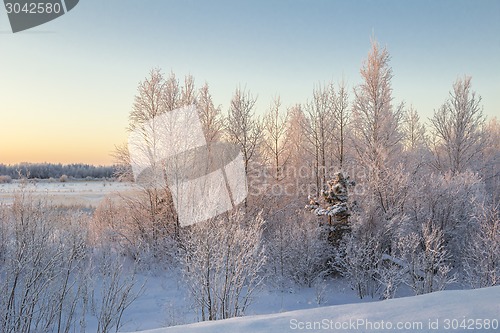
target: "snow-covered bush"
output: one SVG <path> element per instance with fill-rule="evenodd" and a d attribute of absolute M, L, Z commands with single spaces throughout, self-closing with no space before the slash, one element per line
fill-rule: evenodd
<path fill-rule="evenodd" d="M 450 257 L 449 264 L 455 268 L 460 269 L 467 244 L 467 235 L 474 226 L 473 218 L 474 212 L 474 202 L 483 200 L 485 195 L 484 184 L 477 174 L 468 171 L 453 175 L 449 173 L 443 175 L 439 174 L 432 174 L 413 184 L 411 196 L 407 202 L 405 211 L 409 221 L 405 225 L 402 234 L 413 232 L 420 233 L 422 225 L 431 220 L 433 229 L 441 232 L 444 239 L 444 246 Z"/>
<path fill-rule="evenodd" d="M 33 198 L 29 192 L 24 189 L 16 195 L 13 205 L 2 214 L 2 231 L 5 242 L 2 250 L 5 254 L 0 270 L 1 281 L 0 286 L 0 331 L 20 333 L 37 332 L 67 332 L 76 325 L 76 314 L 83 291 L 81 281 L 76 273 L 86 259 L 86 233 L 82 225 L 87 217 L 80 214 L 62 214 L 59 210 L 49 207 L 45 201 Z"/>
<path fill-rule="evenodd" d="M 451 267 L 449 263 L 450 255 L 446 249 L 444 235 L 441 229 L 435 225 L 431 220 L 422 225 L 420 232 L 413 232 L 405 236 L 400 238 L 397 244 L 398 252 L 401 262 L 401 268 L 405 275 L 405 283 L 409 285 L 416 295 L 442 290 L 449 284 L 456 280 L 455 275 L 451 273 Z"/>
<path fill-rule="evenodd" d="M 110 248 L 102 248 L 98 256 L 95 271 L 97 278 L 90 279 L 90 295 L 89 299 L 92 313 L 97 319 L 97 333 L 118 332 L 122 325 L 122 318 L 125 310 L 140 296 L 144 289 L 144 285 L 137 286 L 136 274 L 134 266 L 130 268 L 126 267 L 127 260 L 118 254 L 114 253 Z"/>
<path fill-rule="evenodd" d="M 498 203 L 476 203 L 476 212 L 473 217 L 474 225 L 472 225 L 468 231 L 467 245 L 464 250 L 464 263 L 465 281 L 473 288 L 477 288 L 500 285 L 500 212 Z"/>
<path fill-rule="evenodd" d="M 147 197 L 145 191 L 141 191 L 132 197 L 124 197 L 120 200 L 104 199 L 97 208 L 92 218 L 92 238 L 95 245 L 105 245 L 137 262 L 141 266 L 145 268 L 157 266 L 159 264 L 168 265 L 174 262 L 178 244 L 174 238 L 174 232 L 172 226 L 163 209 L 159 208 L 160 202 L 152 208 L 155 196 Z"/>
<path fill-rule="evenodd" d="M 332 266 L 347 279 L 351 287 L 361 299 L 367 296 L 374 297 L 380 292 L 381 285 L 378 279 L 378 268 L 382 258 L 381 245 L 379 236 L 373 235 L 366 237 L 363 235 L 355 232 L 343 239 L 340 245 L 337 249 L 337 254 Z"/>
<path fill-rule="evenodd" d="M 98 248 L 96 243 L 91 241 L 89 235 L 90 215 L 78 209 L 52 205 L 42 197 L 34 196 L 24 185 L 15 195 L 12 206 L 0 206 L 0 332 L 5 333 L 58 332 L 85 332 L 90 313 L 97 317 L 98 331 L 102 333 L 114 331 L 119 327 L 123 312 L 135 298 L 140 289 L 134 288 L 134 275 L 123 269 L 120 260 L 121 255 L 113 255 L 114 251 L 107 251 L 106 260 L 94 254 Z"/>
<path fill-rule="evenodd" d="M 264 237 L 267 260 L 266 267 L 266 283 L 282 291 L 297 286 L 312 286 L 320 276 L 325 276 L 330 269 L 328 262 L 333 257 L 331 244 L 328 240 L 328 230 L 321 222 L 327 219 L 315 215 L 304 209 L 300 201 L 286 196 L 268 196 L 263 201 L 263 206 L 267 208 L 266 217 L 266 227 L 264 231 Z"/>
<path fill-rule="evenodd" d="M 12 178 L 10 176 L 6 175 L 0 175 L 0 184 L 6 183 L 10 183 L 12 182 Z"/>
<path fill-rule="evenodd" d="M 380 291 L 382 299 L 390 299 L 396 297 L 396 293 L 400 286 L 404 281 L 406 270 L 404 269 L 405 265 L 401 265 L 401 261 L 396 259 L 391 256 L 387 255 L 382 255 L 382 257 L 378 267 L 377 272 L 376 280 L 380 283 L 381 291 Z"/>
<path fill-rule="evenodd" d="M 262 239 L 262 230 L 264 221 L 260 214 L 251 219 L 239 210 L 207 221 L 196 224 L 182 230 L 182 257 L 184 274 L 189 286 L 196 307 L 202 320 L 212 320 L 223 319 L 242 315 L 251 301 L 252 294 L 262 281 L 261 271 L 265 261 Z"/>

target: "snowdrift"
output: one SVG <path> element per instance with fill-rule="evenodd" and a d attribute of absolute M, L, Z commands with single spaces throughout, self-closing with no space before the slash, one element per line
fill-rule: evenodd
<path fill-rule="evenodd" d="M 367 303 L 350 304 L 287 312 L 275 314 L 243 317 L 211 322 L 205 322 L 144 331 L 141 333 L 214 332 L 237 332 L 241 333 L 270 332 L 274 333 L 303 331 L 310 332 L 384 332 L 389 331 L 398 332 L 468 332 L 472 331 L 481 332 L 500 332 L 500 286 L 473 290 L 448 291 L 436 292 L 431 294 Z"/>

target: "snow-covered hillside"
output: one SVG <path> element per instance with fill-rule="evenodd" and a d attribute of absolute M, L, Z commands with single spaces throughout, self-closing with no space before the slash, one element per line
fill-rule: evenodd
<path fill-rule="evenodd" d="M 324 331 L 371 332 L 397 331 L 402 332 L 496 332 L 500 331 L 500 286 L 481 289 L 454 291 L 444 291 L 418 296 L 387 300 L 378 302 L 350 304 L 287 312 L 276 314 L 243 317 L 213 322 L 205 322 L 187 325 L 144 331 L 142 333 L 213 332 L 237 332 L 241 333 L 270 332 L 274 333 L 299 331 L 316 332 Z"/>

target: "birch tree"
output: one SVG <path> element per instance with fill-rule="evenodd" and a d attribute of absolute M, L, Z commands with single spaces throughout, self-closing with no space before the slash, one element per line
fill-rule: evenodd
<path fill-rule="evenodd" d="M 296 188 L 297 193 L 310 193 L 307 189 L 311 183 L 315 181 L 314 171 L 315 164 L 315 160 L 312 153 L 313 151 L 308 135 L 309 122 L 305 113 L 301 105 L 298 104 L 291 107 L 288 111 L 288 120 L 285 139 L 286 143 L 286 155 L 288 159 L 286 174 L 290 183 L 291 181 Z"/>
<path fill-rule="evenodd" d="M 184 80 L 184 84 L 181 88 L 181 92 L 179 104 L 177 107 L 188 106 L 197 104 L 197 92 L 195 86 L 195 81 L 193 76 L 191 75 L 187 75 Z"/>
<path fill-rule="evenodd" d="M 199 112 L 200 120 L 202 124 L 206 140 L 209 146 L 212 143 L 219 141 L 222 135 L 224 123 L 221 114 L 221 106 L 215 107 L 213 102 L 212 97 L 209 91 L 209 86 L 206 82 L 200 89 L 198 93 L 198 102 L 197 104 Z"/>
<path fill-rule="evenodd" d="M 347 87 L 345 81 L 341 81 L 338 86 L 337 93 L 332 95 L 333 101 L 333 113 L 334 129 L 333 134 L 335 142 L 335 148 L 334 152 L 337 158 L 340 171 L 344 167 L 346 154 L 346 141 L 351 113 L 349 106 L 349 99 Z"/>
<path fill-rule="evenodd" d="M 373 40 L 371 44 L 371 49 L 360 71 L 363 81 L 354 91 L 353 115 L 355 140 L 354 144 L 360 163 L 366 161 L 370 164 L 381 167 L 386 160 L 397 156 L 402 138 L 400 127 L 403 109 L 403 105 L 394 106 L 393 102 L 391 82 L 393 76 L 392 69 L 389 65 L 390 56 L 386 48 L 381 48 L 377 42 Z"/>
<path fill-rule="evenodd" d="M 245 168 L 245 172 L 248 176 L 250 160 L 255 157 L 261 136 L 262 125 L 255 115 L 255 108 L 256 98 L 249 92 L 244 89 L 237 88 L 231 101 L 226 123 L 226 129 L 230 142 L 238 144 L 243 154 Z"/>
<path fill-rule="evenodd" d="M 402 121 L 402 126 L 403 142 L 405 150 L 410 151 L 415 151 L 420 148 L 424 147 L 426 142 L 425 131 L 425 126 L 421 122 L 420 118 L 417 111 L 411 106 L 404 113 Z"/>
<path fill-rule="evenodd" d="M 290 155 L 287 149 L 288 143 L 286 140 L 287 132 L 287 126 L 289 115 L 288 110 L 282 113 L 280 97 L 278 96 L 273 101 L 268 112 L 264 117 L 263 124 L 264 133 L 263 138 L 263 148 L 265 157 L 270 160 L 270 164 L 274 170 L 273 173 L 274 178 L 279 181 L 283 178 L 283 171 Z"/>
<path fill-rule="evenodd" d="M 162 134 L 157 132 L 164 130 L 155 125 L 157 120 L 161 115 L 184 106 L 192 105 L 197 103 L 197 94 L 193 76 L 185 76 L 183 87 L 180 83 L 173 72 L 166 79 L 160 69 L 153 69 L 145 79 L 139 84 L 132 109 L 129 116 L 129 131 L 143 137 L 146 147 L 134 147 L 150 153 L 146 154 L 150 157 L 149 166 L 157 175 L 164 171 L 164 165 L 154 156 L 161 146 Z M 150 241 L 147 245 L 156 256 L 166 248 L 164 241 L 172 235 L 177 240 L 179 225 L 178 217 L 175 210 L 171 191 L 166 184 L 162 186 L 151 186 L 151 184 L 143 184 L 140 194 L 134 197 L 126 197 L 125 201 L 132 211 L 131 217 L 136 220 L 136 224 L 141 234 L 148 234 Z M 124 165 L 132 163 L 128 150 L 122 147 L 116 150 L 116 155 Z M 124 170 L 130 172 L 130 169 L 122 168 Z"/>
<path fill-rule="evenodd" d="M 171 72 L 168 78 L 164 82 L 162 100 L 163 112 L 170 111 L 177 109 L 180 105 L 181 96 L 179 84 L 178 80 L 173 72 Z"/>
<path fill-rule="evenodd" d="M 443 105 L 436 111 L 430 120 L 433 138 L 433 151 L 435 159 L 434 165 L 439 171 L 444 172 L 450 170 L 454 174 L 464 171 L 468 168 L 472 167 L 475 157 L 479 156 L 483 151 L 485 147 L 485 140 L 482 130 L 485 120 L 480 103 L 482 98 L 472 90 L 471 77 L 466 76 L 456 80 L 449 97 Z"/>
<path fill-rule="evenodd" d="M 317 190 L 320 191 L 326 183 L 327 177 L 327 170 L 330 161 L 332 140 L 333 136 L 333 109 L 332 96 L 334 93 L 333 86 L 331 83 L 322 87 L 321 85 L 313 90 L 313 100 L 305 105 L 305 112 L 308 120 L 306 128 L 308 134 L 309 146 L 314 157 L 314 166 Z"/>
<path fill-rule="evenodd" d="M 176 83 L 175 76 L 171 76 L 167 83 L 160 69 L 154 69 L 150 71 L 149 76 L 139 84 L 132 109 L 129 116 L 129 130 L 132 131 L 138 129 L 143 124 L 169 110 L 176 102 L 170 102 L 170 100 L 177 101 L 178 88 L 178 84 L 171 85 L 173 79 Z M 166 95 L 170 95 L 168 99 Z"/>
<path fill-rule="evenodd" d="M 129 131 L 139 133 L 143 136 L 148 146 L 140 148 L 155 153 L 160 145 L 159 138 L 161 137 L 160 133 L 156 133 L 155 119 L 163 114 L 179 107 L 182 96 L 191 95 L 190 89 L 184 89 L 183 95 L 180 92 L 179 83 L 173 72 L 166 80 L 159 69 L 154 69 L 144 81 L 139 84 L 137 93 L 129 119 Z M 138 226 L 145 229 L 151 240 L 150 245 L 155 253 L 162 250 L 162 241 L 168 233 L 170 225 L 174 225 L 174 235 L 178 235 L 178 223 L 171 193 L 167 186 L 160 187 L 143 184 L 141 196 L 125 198 L 128 205 L 136 212 L 142 212 L 138 214 L 133 214 Z M 161 168 L 160 162 L 151 157 L 150 166 L 154 171 Z M 188 87 L 193 80 L 186 78 Z"/>
<path fill-rule="evenodd" d="M 353 144 L 357 157 L 356 162 L 360 172 L 356 180 L 358 184 L 362 184 L 363 190 L 360 196 L 356 199 L 359 203 L 361 220 L 367 224 L 367 230 L 372 233 L 377 232 L 389 233 L 392 227 L 388 221 L 394 221 L 395 217 L 400 214 L 408 192 L 406 171 L 398 163 L 402 137 L 401 124 L 403 105 L 394 106 L 393 102 L 391 82 L 392 78 L 392 70 L 389 64 L 390 57 L 386 48 L 381 48 L 376 41 L 372 41 L 370 51 L 360 71 L 363 82 L 355 88 L 352 115 Z M 382 245 L 387 246 L 387 241 Z"/>

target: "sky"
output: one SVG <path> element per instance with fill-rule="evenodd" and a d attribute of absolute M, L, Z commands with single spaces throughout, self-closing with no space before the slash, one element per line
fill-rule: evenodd
<path fill-rule="evenodd" d="M 193 75 L 198 86 L 208 82 L 215 103 L 227 111 L 232 94 L 237 87 L 244 87 L 257 97 L 256 113 L 265 114 L 274 96 L 280 95 L 284 107 L 305 102 L 311 98 L 313 88 L 326 82 L 345 80 L 351 89 L 361 83 L 360 68 L 369 51 L 372 36 L 389 51 L 394 78 L 392 82 L 394 101 L 412 105 L 425 121 L 446 100 L 455 80 L 466 75 L 472 76 L 473 89 L 481 96 L 484 112 L 489 118 L 500 115 L 500 1 L 492 0 L 409 1 L 405 0 L 352 1 L 304 0 L 211 1 L 191 0 L 81 0 L 73 10 L 54 20 L 26 31 L 12 34 L 5 9 L 0 6 L 0 163 L 38 162 L 112 164 L 114 146 L 126 143 L 128 118 L 138 86 L 152 68 L 160 67 L 166 75 L 172 72 L 180 79 L 189 74 Z"/>

